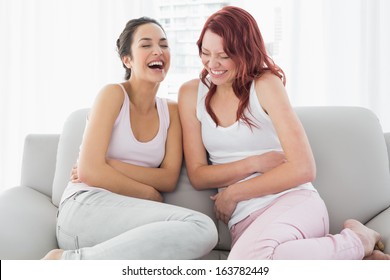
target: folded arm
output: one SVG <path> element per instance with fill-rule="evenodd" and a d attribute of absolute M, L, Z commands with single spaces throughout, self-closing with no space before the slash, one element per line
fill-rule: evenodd
<path fill-rule="evenodd" d="M 255 157 L 251 157 L 235 162 L 213 166 L 208 165 L 206 152 L 201 138 L 201 126 L 196 116 L 197 93 L 198 81 L 191 81 L 183 85 L 179 93 L 179 110 L 182 123 L 184 148 L 186 162 L 190 179 L 195 188 L 202 189 L 220 187 L 228 187 L 213 197 L 218 218 L 228 221 L 238 202 L 270 194 L 278 193 L 315 179 L 315 164 L 311 149 L 303 127 L 290 104 L 284 86 L 278 77 L 271 74 L 265 74 L 255 82 L 258 100 L 263 108 L 272 120 L 283 149 L 283 158 L 275 158 L 275 154 L 265 154 Z M 238 182 L 256 172 L 263 174 L 247 181 Z"/>
<path fill-rule="evenodd" d="M 165 155 L 160 167 L 154 168 L 144 167 L 112 159 L 107 159 L 108 164 L 121 173 L 130 178 L 139 182 L 152 186 L 157 190 L 161 192 L 170 192 L 175 189 L 181 169 L 183 155 L 182 146 L 182 140 L 181 129 L 177 105 L 176 103 L 170 102 L 169 105 L 170 121 L 170 125 L 168 130 L 167 141 L 165 149 Z"/>
<path fill-rule="evenodd" d="M 278 193 L 314 180 L 316 172 L 315 162 L 308 139 L 302 125 L 290 104 L 282 82 L 277 77 L 270 74 L 271 75 L 265 75 L 256 82 L 256 92 L 261 104 L 272 120 L 282 146 L 286 160 L 282 164 L 278 165 L 261 175 L 251 179 L 229 185 L 223 192 L 218 194 L 214 197 L 216 210 L 218 218 L 226 222 L 229 220 L 238 202 L 261 196 Z"/>
<path fill-rule="evenodd" d="M 124 99 L 123 93 L 121 89 L 118 85 L 109 85 L 102 89 L 95 101 L 89 116 L 89 120 L 84 133 L 80 154 L 78 169 L 79 180 L 89 185 L 106 189 L 115 193 L 140 198 L 161 201 L 163 196 L 153 187 L 147 184 L 137 181 L 126 176 L 109 165 L 106 160 L 106 155 L 111 137 L 112 128 L 118 115 Z"/>
<path fill-rule="evenodd" d="M 208 163 L 206 150 L 203 144 L 201 132 L 201 125 L 196 116 L 197 94 L 199 80 L 193 80 L 184 84 L 179 91 L 179 105 L 180 119 L 182 123 L 184 152 L 189 179 L 194 187 L 199 190 L 204 189 L 225 187 L 235 183 L 249 176 L 254 173 L 262 173 L 266 172 L 285 161 L 285 157 L 283 153 L 277 152 L 270 152 L 260 155 L 253 156 L 234 162 L 217 165 L 209 165 Z"/>
<path fill-rule="evenodd" d="M 286 159 L 284 163 L 277 166 L 261 176 L 239 183 L 233 185 L 231 189 L 235 189 L 235 197 L 237 201 L 241 201 L 260 196 L 277 193 L 314 180 L 316 174 L 316 170 L 314 158 L 307 136 L 301 123 L 289 102 L 287 94 L 283 85 L 279 78 L 271 74 L 266 74 L 256 82 L 256 90 L 258 98 L 265 111 L 267 112 L 272 121 L 283 149 Z"/>

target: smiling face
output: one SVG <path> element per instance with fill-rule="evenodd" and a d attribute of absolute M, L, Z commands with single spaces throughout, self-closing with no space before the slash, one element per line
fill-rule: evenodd
<path fill-rule="evenodd" d="M 236 66 L 232 59 L 225 53 L 223 46 L 223 39 L 218 35 L 214 33 L 209 30 L 207 30 L 204 35 L 202 42 L 201 57 L 202 62 L 205 68 L 208 72 L 210 76 L 211 80 L 215 85 L 232 84 L 236 76 Z"/>
<path fill-rule="evenodd" d="M 123 57 L 123 62 L 127 67 L 131 68 L 131 79 L 142 79 L 154 82 L 161 82 L 165 77 L 169 69 L 170 63 L 170 52 L 166 36 L 163 30 L 157 25 L 153 23 L 150 23 L 139 26 L 133 36 L 131 51 L 132 55 Z"/>

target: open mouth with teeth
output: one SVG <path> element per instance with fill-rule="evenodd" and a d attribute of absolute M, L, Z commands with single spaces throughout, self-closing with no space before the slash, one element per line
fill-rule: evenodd
<path fill-rule="evenodd" d="M 158 69 L 162 70 L 164 66 L 164 63 L 161 61 L 154 61 L 148 64 L 148 66 L 149 68 L 154 69 Z"/>
<path fill-rule="evenodd" d="M 218 76 L 222 75 L 228 71 L 225 70 L 212 70 L 210 69 L 209 71 L 212 75 L 217 76 Z"/>

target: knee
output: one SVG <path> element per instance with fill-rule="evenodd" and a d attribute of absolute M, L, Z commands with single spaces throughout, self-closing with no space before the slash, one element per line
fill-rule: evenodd
<path fill-rule="evenodd" d="M 202 213 L 196 213 L 195 221 L 194 221 L 199 231 L 199 234 L 210 250 L 214 248 L 216 245 L 218 241 L 218 232 L 215 224 L 213 220 L 208 216 Z"/>
<path fill-rule="evenodd" d="M 210 217 L 206 216 L 207 222 L 208 235 L 210 236 L 210 240 L 213 248 L 215 247 L 218 241 L 218 231 L 216 226 L 214 222 Z"/>

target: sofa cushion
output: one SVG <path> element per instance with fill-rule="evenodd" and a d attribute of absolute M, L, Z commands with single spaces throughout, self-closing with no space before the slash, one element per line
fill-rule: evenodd
<path fill-rule="evenodd" d="M 390 132 L 386 132 L 388 133 L 384 133 L 385 138 L 387 146 L 388 157 L 390 160 Z M 390 163 L 389 165 L 389 170 L 390 168 Z"/>
<path fill-rule="evenodd" d="M 380 233 L 382 238 L 381 239 L 384 244 L 385 244 L 385 248 L 384 252 L 387 254 L 390 254 L 390 207 L 389 207 L 378 215 L 376 216 L 367 223 L 365 224 L 370 228 L 371 228 Z"/>
<path fill-rule="evenodd" d="M 31 134 L 26 136 L 24 144 L 21 177 L 21 185 L 30 187 L 50 197 L 52 196 L 52 187 L 56 163 L 56 151 L 58 147 L 59 135 L 57 134 Z"/>
<path fill-rule="evenodd" d="M 214 204 L 210 197 L 216 193 L 216 189 L 205 190 L 199 191 L 192 187 L 188 177 L 187 172 L 185 165 L 183 160 L 183 163 L 179 179 L 177 185 L 176 189 L 172 192 L 163 194 L 165 204 L 166 203 L 171 204 L 191 209 L 203 213 L 207 215 L 217 224 L 217 220 L 214 211 Z"/>
<path fill-rule="evenodd" d="M 207 215 L 213 220 L 216 225 L 219 235 L 219 239 L 215 249 L 222 250 L 221 253 L 225 250 L 230 250 L 230 246 L 231 242 L 230 235 L 229 231 L 226 225 L 222 222 L 217 220 L 214 210 L 214 202 L 210 198 L 210 196 L 215 195 L 218 191 L 215 189 L 211 189 L 199 191 L 192 187 L 188 177 L 187 172 L 184 161 L 183 160 L 183 164 L 177 186 L 174 192 L 170 193 L 164 193 L 164 201 L 167 203 L 187 208 L 198 211 Z"/>
<path fill-rule="evenodd" d="M 21 186 L 11 188 L 5 191 L 0 194 L 0 220 L 1 224 L 0 237 L 0 259 L 26 259 L 40 259 L 49 251 L 57 247 L 56 233 L 55 232 L 57 208 L 52 203 L 49 197 L 29 187 Z"/>
<path fill-rule="evenodd" d="M 57 152 L 56 165 L 56 169 L 53 182 L 52 197 L 53 204 L 58 206 L 63 192 L 70 178 L 71 170 L 72 166 L 76 163 L 79 153 L 79 149 L 86 123 L 86 120 L 89 109 L 81 109 L 72 113 L 67 119 L 65 123 L 59 140 Z"/>
<path fill-rule="evenodd" d="M 330 219 L 330 233 L 337 233 L 342 229 L 344 220 L 348 218 L 355 218 L 364 223 L 390 205 L 390 185 L 389 162 L 385 139 L 378 119 L 370 110 L 358 107 L 304 107 L 295 109 L 303 124 L 311 145 L 316 162 L 317 170 L 317 177 L 313 183 L 323 198 L 328 208 Z"/>

